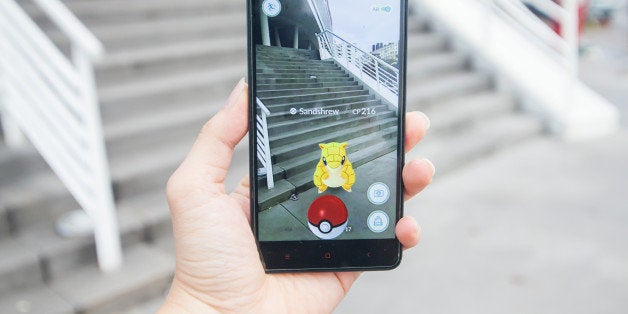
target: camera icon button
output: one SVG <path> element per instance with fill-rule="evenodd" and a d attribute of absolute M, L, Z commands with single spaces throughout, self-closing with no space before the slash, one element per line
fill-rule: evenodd
<path fill-rule="evenodd" d="M 368 188 L 367 195 L 370 202 L 375 205 L 381 205 L 387 202 L 390 196 L 390 191 L 389 187 L 385 184 L 381 182 L 374 183 Z"/>

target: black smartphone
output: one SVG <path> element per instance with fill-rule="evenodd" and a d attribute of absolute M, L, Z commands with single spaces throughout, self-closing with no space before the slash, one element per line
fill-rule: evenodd
<path fill-rule="evenodd" d="M 407 0 L 248 0 L 248 59 L 251 195 L 251 222 L 266 272 L 383 270 L 395 268 L 400 263 L 402 251 L 395 234 L 395 226 L 403 212 L 403 186 L 401 174 L 404 163 L 405 77 Z"/>

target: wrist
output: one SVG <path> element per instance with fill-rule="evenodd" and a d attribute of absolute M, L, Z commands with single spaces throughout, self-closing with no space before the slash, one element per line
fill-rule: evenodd
<path fill-rule="evenodd" d="M 165 301 L 164 302 L 158 312 L 159 314 L 174 313 L 221 313 L 209 305 L 201 301 L 187 292 L 180 284 L 175 277 L 172 284 Z"/>

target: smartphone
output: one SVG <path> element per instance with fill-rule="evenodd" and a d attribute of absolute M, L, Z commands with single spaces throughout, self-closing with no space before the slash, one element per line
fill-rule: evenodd
<path fill-rule="evenodd" d="M 405 75 L 407 0 L 248 0 L 248 63 L 250 140 L 251 222 L 266 272 L 383 270 L 395 268 L 401 261 L 401 246 L 395 235 L 395 226 L 403 212 L 403 186 L 401 174 L 404 163 Z"/>

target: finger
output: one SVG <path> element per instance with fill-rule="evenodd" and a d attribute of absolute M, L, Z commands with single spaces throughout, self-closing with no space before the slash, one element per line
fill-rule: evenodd
<path fill-rule="evenodd" d="M 421 237 L 421 231 L 420 227 L 416 221 L 412 216 L 405 216 L 399 220 L 396 226 L 395 232 L 398 239 L 403 246 L 404 250 L 415 247 L 420 241 Z"/>
<path fill-rule="evenodd" d="M 231 196 L 239 202 L 244 213 L 248 220 L 250 221 L 250 186 L 249 175 L 245 175 L 241 180 L 235 189 L 232 191 Z"/>
<path fill-rule="evenodd" d="M 414 112 L 410 112 L 406 114 L 406 124 L 405 145 L 405 149 L 406 153 L 412 149 L 425 135 L 431 124 L 429 118 L 425 114 L 421 112 L 416 111 Z"/>
<path fill-rule="evenodd" d="M 435 172 L 435 166 L 427 159 L 422 159 L 418 160 L 414 160 L 405 165 L 402 173 L 404 185 L 404 199 L 407 201 L 423 190 L 426 186 L 430 184 L 433 179 Z"/>
<path fill-rule="evenodd" d="M 240 142 L 247 132 L 248 128 L 247 101 L 247 84 L 242 79 L 233 90 L 225 106 L 211 119 L 204 125 L 197 138 L 191 150 L 187 156 L 181 167 L 203 176 L 211 183 L 223 184 L 225 178 L 232 159 L 234 147 Z"/>

